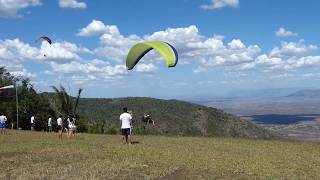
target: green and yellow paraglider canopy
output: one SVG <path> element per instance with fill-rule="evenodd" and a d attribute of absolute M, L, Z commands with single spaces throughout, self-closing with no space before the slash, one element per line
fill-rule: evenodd
<path fill-rule="evenodd" d="M 131 48 L 127 56 L 126 61 L 126 65 L 128 69 L 129 70 L 133 69 L 136 64 L 138 63 L 141 58 L 151 50 L 153 49 L 157 51 L 162 57 L 165 61 L 167 65 L 169 68 L 173 67 L 177 64 L 178 60 L 178 54 L 175 48 L 171 45 L 169 43 L 157 41 L 154 41 L 150 42 L 144 42 L 136 44 Z"/>

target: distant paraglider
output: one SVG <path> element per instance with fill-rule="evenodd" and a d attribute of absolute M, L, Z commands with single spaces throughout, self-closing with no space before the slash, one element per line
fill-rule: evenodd
<path fill-rule="evenodd" d="M 52 42 L 50 38 L 46 36 L 41 36 L 38 40 L 42 41 L 46 41 L 50 44 L 52 44 Z"/>
<path fill-rule="evenodd" d="M 154 41 L 150 42 L 144 42 L 136 44 L 131 48 L 127 56 L 126 61 L 126 65 L 128 70 L 132 70 L 137 63 L 138 63 L 141 58 L 151 50 L 153 49 L 157 51 L 162 57 L 165 61 L 168 67 L 170 68 L 175 67 L 178 61 L 178 54 L 175 48 L 171 45 L 169 43 L 157 41 Z"/>
<path fill-rule="evenodd" d="M 47 36 L 42 36 L 38 38 L 36 42 L 41 41 L 41 42 L 44 41 L 48 42 L 51 46 L 52 42 L 52 40 Z M 44 57 L 47 57 L 46 53 L 45 55 L 44 53 Z"/>

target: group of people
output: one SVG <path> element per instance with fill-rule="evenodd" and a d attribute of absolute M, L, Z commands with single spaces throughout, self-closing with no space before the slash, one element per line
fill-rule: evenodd
<path fill-rule="evenodd" d="M 76 132 L 76 124 L 75 126 L 76 119 L 75 117 L 67 116 L 63 121 L 62 116 L 58 116 L 57 120 L 56 121 L 56 128 L 59 135 L 59 139 L 62 139 L 62 133 L 65 132 L 67 133 L 67 137 L 70 138 L 70 137 L 74 137 Z M 48 119 L 47 126 L 48 132 L 53 132 L 53 126 L 52 119 L 50 116 Z M 35 130 L 36 126 L 35 117 L 33 116 L 31 116 L 30 121 L 31 127 L 31 131 Z"/>
<path fill-rule="evenodd" d="M 59 139 L 62 139 L 62 135 L 63 131 L 65 131 L 67 135 L 68 138 L 73 137 L 75 136 L 76 130 L 76 124 L 75 126 L 76 119 L 77 118 L 73 117 L 72 118 L 69 116 L 63 121 L 62 117 L 60 115 L 57 120 L 57 127 Z M 52 126 L 51 122 L 52 120 L 50 117 L 48 120 L 48 128 L 50 133 L 50 128 L 52 132 Z"/>
<path fill-rule="evenodd" d="M 125 144 L 132 144 L 133 126 L 132 117 L 132 113 L 133 112 L 129 113 L 127 107 L 123 107 L 123 112 L 120 116 L 120 126 L 122 135 L 122 139 Z M 69 116 L 63 120 L 62 116 L 58 116 L 57 120 L 56 120 L 58 135 L 59 139 L 62 139 L 62 136 L 63 132 L 66 132 L 68 138 L 73 137 L 75 136 L 76 130 L 75 121 L 76 123 L 76 118 L 73 116 L 72 118 Z M 5 115 L 1 115 L 0 118 L 0 126 L 1 134 L 5 134 L 6 123 L 7 119 Z M 146 113 L 144 113 L 143 119 L 141 120 L 147 124 L 150 124 L 155 125 L 155 122 L 152 120 L 150 115 Z M 30 120 L 31 126 L 31 131 L 35 130 L 36 126 L 36 121 L 34 116 L 31 116 Z M 53 128 L 51 127 L 53 126 L 51 117 L 49 117 L 48 120 L 48 132 L 53 132 Z"/>
<path fill-rule="evenodd" d="M 123 108 L 123 113 L 121 114 L 119 120 L 120 118 L 120 125 L 122 136 L 122 140 L 124 144 L 132 144 L 133 127 L 132 116 L 132 112 L 128 112 L 127 106 Z M 147 124 L 150 124 L 155 125 L 155 124 L 154 120 L 152 120 L 150 115 L 145 112 L 143 117 L 142 120 L 144 122 Z"/>

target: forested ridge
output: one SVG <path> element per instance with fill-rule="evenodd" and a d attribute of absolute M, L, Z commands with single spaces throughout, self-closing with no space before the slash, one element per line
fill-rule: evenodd
<path fill-rule="evenodd" d="M 54 119 L 53 124 L 55 128 L 55 120 L 60 114 L 64 119 L 69 115 L 74 115 L 78 117 L 76 123 L 79 132 L 100 133 L 116 134 L 119 133 L 119 116 L 122 112 L 122 107 L 127 107 L 133 116 L 133 126 L 135 134 L 172 135 L 195 136 L 216 136 L 237 137 L 260 138 L 270 138 L 275 137 L 273 133 L 248 121 L 239 118 L 233 115 L 226 113 L 221 110 L 187 102 L 175 100 L 165 100 L 152 98 L 142 97 L 110 98 L 79 98 L 82 90 L 80 88 L 77 97 L 71 97 L 61 85 L 60 88 L 52 86 L 56 93 L 37 93 L 33 87 L 29 79 L 21 77 L 16 77 L 8 72 L 4 68 L 0 68 L 0 87 L 15 84 L 17 89 L 19 102 L 19 127 L 23 129 L 30 129 L 30 117 L 35 115 L 36 121 L 36 130 L 46 130 L 47 126 L 47 120 L 50 116 Z M 15 88 L 0 91 L 0 113 L 6 115 L 8 119 L 7 126 L 16 128 L 16 111 Z M 147 124 L 142 121 L 142 117 L 144 112 L 148 113 L 155 122 L 155 125 Z"/>
<path fill-rule="evenodd" d="M 275 136 L 270 132 L 250 122 L 217 109 L 182 101 L 174 100 L 166 100 L 143 97 L 128 97 L 126 98 L 100 99 L 96 98 L 82 98 L 79 107 L 79 114 L 83 117 L 85 117 L 89 124 L 88 129 L 89 132 L 100 133 L 115 133 L 119 128 L 119 116 L 122 112 L 122 107 L 126 107 L 133 113 L 134 129 L 137 134 L 185 135 L 192 136 L 221 136 L 238 137 L 261 138 L 270 138 Z M 143 113 L 145 112 L 149 113 L 155 122 L 155 126 L 149 124 L 145 124 L 142 120 Z"/>

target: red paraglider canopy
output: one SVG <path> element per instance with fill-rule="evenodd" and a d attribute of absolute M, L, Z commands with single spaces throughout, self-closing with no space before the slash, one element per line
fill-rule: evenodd
<path fill-rule="evenodd" d="M 42 36 L 38 39 L 41 40 L 46 41 L 50 44 L 52 44 L 52 42 L 50 38 L 46 36 Z"/>

